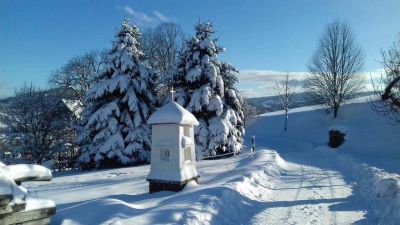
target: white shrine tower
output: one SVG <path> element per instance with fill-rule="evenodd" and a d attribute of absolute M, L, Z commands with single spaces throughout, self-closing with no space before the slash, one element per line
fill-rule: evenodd
<path fill-rule="evenodd" d="M 148 120 L 148 124 L 152 125 L 151 167 L 150 173 L 148 175 L 146 180 L 149 181 L 149 189 L 150 193 L 166 190 L 171 191 L 179 191 L 189 182 L 193 180 L 197 182 L 199 177 L 195 166 L 196 160 L 194 138 L 194 131 L 193 127 L 199 124 L 195 116 L 175 102 L 172 101 L 155 111 Z"/>

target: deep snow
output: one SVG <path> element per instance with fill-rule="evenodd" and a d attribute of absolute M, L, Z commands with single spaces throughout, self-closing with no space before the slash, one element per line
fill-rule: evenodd
<path fill-rule="evenodd" d="M 319 107 L 309 107 L 293 110 L 289 116 L 289 131 L 284 133 L 282 111 L 259 116 L 248 122 L 247 138 L 256 135 L 257 150 L 254 156 L 246 152 L 233 158 L 199 162 L 200 185 L 190 184 L 180 193 L 164 192 L 148 194 L 148 185 L 145 179 L 149 171 L 149 166 L 64 174 L 59 174 L 49 183 L 30 182 L 24 184 L 33 195 L 53 199 L 57 204 L 57 212 L 51 224 L 354 224 L 400 224 L 400 177 L 390 172 L 400 171 L 395 165 L 399 163 L 399 127 L 394 127 L 370 110 L 365 100 L 360 99 L 344 107 L 339 119 L 334 120 Z M 333 126 L 347 131 L 346 142 L 337 150 L 327 148 L 328 130 Z M 362 163 L 366 161 L 380 169 Z"/>
<path fill-rule="evenodd" d="M 339 172 L 308 165 L 291 162 L 286 162 L 273 150 L 259 150 L 254 156 L 244 155 L 217 161 L 221 165 L 215 166 L 216 161 L 203 161 L 199 163 L 200 185 L 190 185 L 180 193 L 164 192 L 148 194 L 145 179 L 149 166 L 91 172 L 69 176 L 56 177 L 49 185 L 34 183 L 27 184 L 30 190 L 39 196 L 54 199 L 58 204 L 57 212 L 52 224 L 234 224 L 348 224 L 362 219 L 365 211 L 359 199 L 352 197 L 352 187 Z M 305 159 L 305 157 L 297 155 L 296 157 Z"/>
<path fill-rule="evenodd" d="M 345 154 L 376 167 L 385 169 L 390 172 L 400 173 L 400 126 L 392 126 L 385 117 L 379 115 L 371 109 L 368 103 L 370 97 L 363 97 L 354 100 L 342 106 L 337 119 L 333 119 L 331 114 L 327 114 L 327 112 L 322 106 L 312 106 L 296 108 L 289 112 L 288 129 L 287 133 L 283 131 L 284 117 L 284 112 L 280 111 L 263 114 L 255 117 L 248 121 L 246 133 L 247 143 L 252 135 L 256 135 L 256 141 L 259 146 L 275 149 L 281 154 L 288 151 L 293 151 L 292 147 L 309 149 L 327 145 L 328 139 L 328 131 L 332 128 L 340 128 L 346 130 L 347 133 L 345 137 L 346 141 L 343 146 L 339 147 L 338 152 Z"/>
<path fill-rule="evenodd" d="M 248 122 L 247 138 L 255 135 L 259 147 L 276 149 L 286 159 L 290 159 L 293 151 L 308 152 L 311 156 L 305 163 L 313 163 L 325 168 L 333 168 L 338 171 L 354 186 L 353 191 L 356 197 L 361 198 L 368 211 L 365 224 L 400 224 L 400 144 L 400 126 L 392 126 L 385 117 L 380 116 L 372 110 L 368 103 L 372 97 L 362 97 L 343 105 L 338 118 L 332 120 L 332 114 L 328 115 L 326 110 L 320 106 L 312 106 L 293 109 L 289 114 L 289 132 L 283 132 L 284 112 L 269 113 L 254 117 Z M 327 147 L 328 139 L 328 133 L 329 129 L 339 129 L 346 133 L 346 142 L 336 150 Z M 328 159 L 324 164 L 322 158 Z"/>

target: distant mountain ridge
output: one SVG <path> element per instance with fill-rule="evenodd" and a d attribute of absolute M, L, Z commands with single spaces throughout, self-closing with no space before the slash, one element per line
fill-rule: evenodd
<path fill-rule="evenodd" d="M 279 99 L 279 96 L 265 96 L 267 97 L 248 98 L 246 99 L 248 103 L 256 108 L 258 114 L 263 113 L 276 111 L 281 110 Z M 321 104 L 318 102 L 316 102 L 309 99 L 306 92 L 301 92 L 303 93 L 296 93 L 293 98 L 293 104 L 290 108 L 295 108 L 314 105 L 317 104 Z M 360 97 L 369 96 L 374 94 L 374 92 L 370 91 L 368 92 L 363 92 L 357 97 Z"/>
<path fill-rule="evenodd" d="M 279 103 L 278 96 L 265 96 L 267 97 L 248 98 L 246 99 L 249 104 L 253 106 L 257 109 L 257 113 L 263 113 L 276 111 L 281 110 Z M 307 98 L 307 94 L 304 92 L 300 93 L 296 93 L 294 96 L 294 100 L 293 103 L 292 108 L 296 108 L 300 107 L 313 105 L 318 104 L 318 102 L 312 101 L 311 101 Z M 11 102 L 14 97 L 7 97 L 9 98 L 0 99 L 0 112 L 4 112 L 9 103 Z M 374 92 L 370 91 L 369 92 L 365 92 L 361 93 L 359 97 L 369 96 L 374 94 Z"/>

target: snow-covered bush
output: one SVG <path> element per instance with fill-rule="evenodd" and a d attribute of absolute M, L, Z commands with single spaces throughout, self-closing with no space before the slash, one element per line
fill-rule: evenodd
<path fill-rule="evenodd" d="M 332 129 L 333 130 L 329 130 L 329 146 L 333 148 L 336 148 L 343 144 L 345 142 L 345 138 L 344 138 L 346 134 L 338 130 Z"/>
<path fill-rule="evenodd" d="M 386 172 L 386 171 L 368 165 L 364 163 L 360 163 L 347 155 L 340 154 L 334 151 L 330 151 L 324 147 L 320 146 L 315 149 L 317 151 L 328 156 L 341 164 L 341 169 L 348 171 L 351 171 L 350 176 L 355 179 L 354 186 L 355 191 L 361 196 L 369 207 L 368 212 L 372 213 L 373 218 L 377 224 L 382 224 L 393 225 L 400 224 L 400 175 Z"/>
<path fill-rule="evenodd" d="M 333 148 L 337 148 L 343 144 L 348 138 L 349 130 L 348 128 L 342 125 L 334 124 L 336 125 L 332 125 L 329 129 L 329 146 Z"/>
<path fill-rule="evenodd" d="M 122 166 L 135 164 L 149 161 L 149 153 L 151 144 L 150 135 L 150 128 L 147 124 L 147 119 L 154 109 L 155 103 L 154 86 L 155 74 L 143 63 L 144 57 L 140 41 L 141 37 L 139 29 L 134 25 L 130 25 L 128 21 L 124 20 L 120 29 L 117 33 L 113 46 L 109 53 L 109 62 L 104 66 L 104 70 L 97 77 L 99 81 L 88 91 L 86 98 L 87 102 L 86 107 L 83 113 L 82 128 L 78 140 L 82 151 L 79 161 L 82 168 L 98 168 Z"/>
<path fill-rule="evenodd" d="M 218 61 L 217 55 L 225 50 L 215 44 L 216 40 L 212 39 L 212 27 L 210 23 L 200 23 L 195 26 L 196 35 L 187 41 L 183 53 L 181 54 L 173 80 L 176 88 L 176 101 L 195 115 L 200 124 L 195 129 L 196 148 L 198 157 L 220 154 L 230 152 L 241 152 L 244 132 L 244 116 L 242 110 L 242 105 L 243 101 L 239 93 L 234 86 L 238 80 L 237 75 L 238 72 L 232 65 Z"/>

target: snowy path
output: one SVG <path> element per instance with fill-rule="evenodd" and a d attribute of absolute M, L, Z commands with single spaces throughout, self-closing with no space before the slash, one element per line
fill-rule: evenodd
<path fill-rule="evenodd" d="M 261 224 L 350 224 L 363 219 L 364 211 L 359 202 L 352 195 L 352 188 L 340 172 L 328 169 L 323 165 L 335 163 L 322 158 L 315 158 L 310 159 L 310 155 L 297 152 L 287 153 L 288 162 L 281 158 L 274 150 L 260 150 L 252 157 L 243 155 L 232 158 L 213 161 L 200 161 L 198 167 L 201 177 L 199 186 L 192 186 L 179 193 L 163 192 L 150 195 L 147 192 L 147 183 L 144 178 L 148 172 L 148 166 L 126 168 L 80 173 L 57 177 L 48 184 L 35 182 L 25 184 L 31 191 L 39 196 L 54 199 L 57 204 L 57 213 L 51 224 L 75 225 L 80 224 Z"/>
<path fill-rule="evenodd" d="M 381 224 L 400 225 L 400 175 L 390 174 L 355 160 L 350 157 L 361 153 L 369 158 L 369 162 L 382 161 L 374 166 L 385 165 L 392 159 L 396 166 L 391 171 L 398 171 L 398 149 L 392 146 L 399 146 L 398 127 L 385 126 L 382 118 L 369 111 L 369 104 L 363 104 L 343 106 L 344 119 L 331 121 L 323 110 L 298 109 L 290 114 L 289 132 L 283 132 L 279 129 L 282 125 L 282 113 L 273 113 L 258 117 L 247 123 L 247 144 L 252 135 L 256 135 L 257 153 L 251 157 L 242 154 L 233 158 L 198 162 L 197 166 L 200 177 L 200 185 L 191 185 L 179 193 L 163 192 L 148 195 L 148 183 L 144 180 L 149 172 L 149 166 L 144 166 L 96 171 L 71 173 L 63 176 L 58 175 L 50 182 L 43 183 L 35 182 L 22 183 L 34 195 L 55 200 L 58 210 L 52 221 L 53 225 L 129 224 L 157 224 L 220 225 L 277 224 L 281 225 L 294 224 L 338 224 Z M 326 147 L 328 127 L 339 121 L 351 130 L 344 146 L 335 151 Z M 390 150 L 386 157 L 379 158 L 388 149 Z"/>
<path fill-rule="evenodd" d="M 338 210 L 343 202 L 347 202 L 352 193 L 351 186 L 346 183 L 340 173 L 335 171 L 321 169 L 316 167 L 301 165 L 294 163 L 286 163 L 286 168 L 282 175 L 272 181 L 272 185 L 266 199 L 260 201 L 273 202 L 274 207 L 270 207 L 253 217 L 250 223 L 253 224 L 351 224 L 363 218 L 363 211 L 354 211 Z M 357 205 L 359 202 L 348 202 L 348 204 Z"/>

